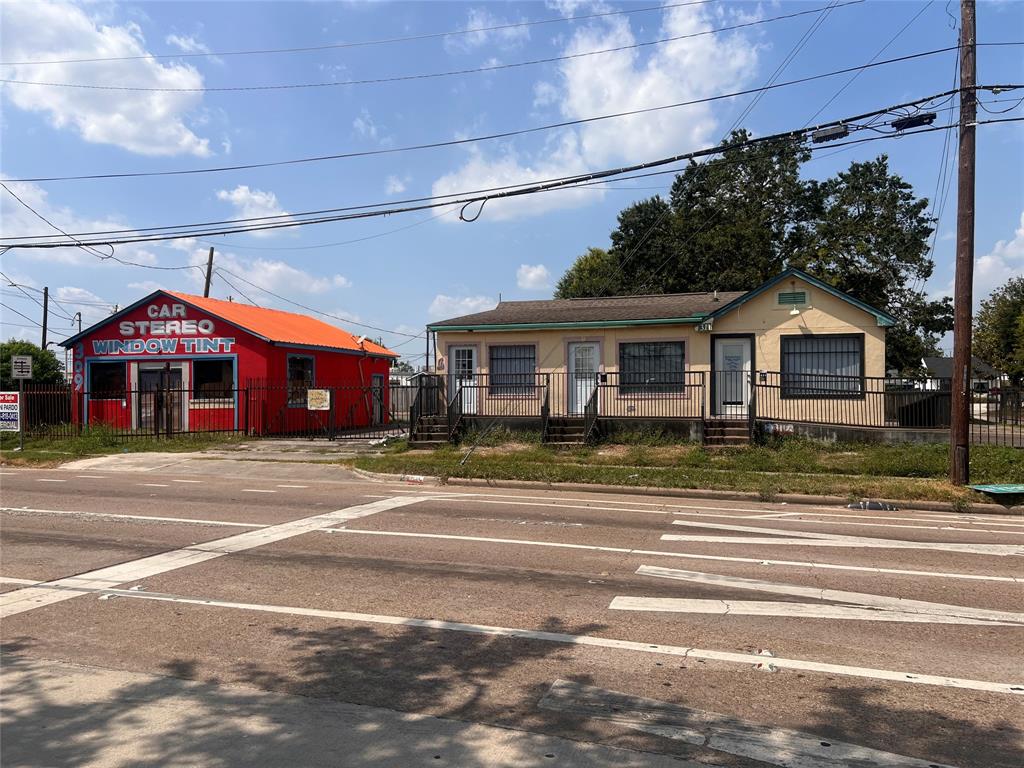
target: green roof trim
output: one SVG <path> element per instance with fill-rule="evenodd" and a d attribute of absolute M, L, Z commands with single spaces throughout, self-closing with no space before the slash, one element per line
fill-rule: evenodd
<path fill-rule="evenodd" d="M 802 280 L 830 294 L 875 317 L 878 325 L 882 327 L 892 327 L 896 321 L 894 317 L 863 302 L 825 282 L 797 268 L 790 267 L 775 277 L 710 314 L 708 318 L 712 319 L 722 316 L 771 289 L 786 279 L 795 278 Z"/>
<path fill-rule="evenodd" d="M 705 313 L 688 317 L 626 320 L 592 321 L 583 322 L 492 324 L 449 326 L 451 325 L 428 325 L 426 330 L 439 332 L 452 331 L 512 331 L 521 330 L 597 328 L 654 325 L 691 324 L 702 322 L 708 315 Z"/>

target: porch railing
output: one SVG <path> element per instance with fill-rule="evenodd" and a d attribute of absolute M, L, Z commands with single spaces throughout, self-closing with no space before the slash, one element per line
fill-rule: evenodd
<path fill-rule="evenodd" d="M 463 392 L 461 388 L 457 388 L 447 406 L 447 428 L 448 440 L 452 441 L 455 437 L 461 423 L 462 415 Z"/>
<path fill-rule="evenodd" d="M 599 389 L 595 387 L 586 404 L 584 411 L 584 421 L 583 438 L 584 442 L 589 442 L 593 435 L 597 426 L 598 420 Z"/>

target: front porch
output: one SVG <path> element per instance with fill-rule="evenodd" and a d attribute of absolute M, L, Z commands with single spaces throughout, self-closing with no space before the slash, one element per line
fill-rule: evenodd
<path fill-rule="evenodd" d="M 539 431 L 543 444 L 576 445 L 596 441 L 615 430 L 648 429 L 678 433 L 680 438 L 714 446 L 745 445 L 758 432 L 816 435 L 824 438 L 892 442 L 938 441 L 948 434 L 951 398 L 948 381 L 783 373 L 768 371 L 688 371 L 681 377 L 652 376 L 645 379 L 613 372 L 579 375 L 569 373 L 434 375 L 423 378 L 410 411 L 411 442 L 418 446 L 434 446 L 456 441 L 469 428 L 483 429 L 495 424 Z M 1024 447 L 1024 410 L 1020 391 L 1002 386 L 976 392 L 971 440 L 976 443 Z"/>

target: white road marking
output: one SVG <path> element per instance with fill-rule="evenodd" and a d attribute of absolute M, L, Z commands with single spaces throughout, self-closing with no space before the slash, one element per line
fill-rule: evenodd
<path fill-rule="evenodd" d="M 759 655 L 670 645 L 662 645 L 604 637 L 417 618 L 275 605 L 265 605 L 200 599 L 135 591 L 106 589 L 91 589 L 127 598 L 215 608 L 222 608 L 296 616 L 305 616 L 360 623 L 422 628 L 541 641 L 580 646 L 587 646 L 708 660 L 747 665 L 763 661 L 764 657 Z M 799 659 L 773 657 L 770 662 L 778 668 L 879 680 L 1011 694 L 1019 696 L 1024 695 L 1024 683 L 1011 683 L 984 681 L 910 672 L 850 666 Z"/>
<path fill-rule="evenodd" d="M 931 615 L 936 614 L 966 618 L 1024 624 L 1024 613 L 985 609 L 884 596 L 873 594 L 769 582 L 753 579 L 643 565 L 635 573 L 641 575 L 678 580 L 718 587 L 739 589 L 810 598 L 815 600 L 839 602 L 882 609 Z"/>
<path fill-rule="evenodd" d="M 165 488 L 170 486 L 168 484 L 154 483 L 139 483 L 138 485 L 146 487 L 158 487 Z"/>
<path fill-rule="evenodd" d="M 997 576 L 860 566 L 802 561 L 774 560 L 728 556 L 693 554 L 675 552 L 611 547 L 542 541 L 457 535 L 339 528 L 327 528 L 323 532 L 465 541 L 600 551 L 633 555 L 670 557 L 674 558 L 757 564 L 768 566 L 787 566 L 831 570 L 843 570 L 900 575 L 935 577 L 1015 583 L 1019 580 L 1011 576 Z"/>
<path fill-rule="evenodd" d="M 865 768 L 951 768 L 928 760 L 916 759 L 798 731 L 757 724 L 709 711 L 693 709 L 653 699 L 633 696 L 564 680 L 557 680 L 539 704 L 541 708 L 612 722 L 632 729 L 785 768 L 847 768 L 854 765 Z"/>
<path fill-rule="evenodd" d="M 41 478 L 37 478 L 37 482 L 60 483 L 67 482 L 63 479 Z"/>
<path fill-rule="evenodd" d="M 939 522 L 940 518 L 950 522 L 963 522 L 963 518 L 948 513 L 922 513 L 936 518 L 879 516 L 867 514 L 859 515 L 810 511 L 817 509 L 834 509 L 830 507 L 807 506 L 802 511 L 773 511 L 762 508 L 743 508 L 677 505 L 662 503 L 597 499 L 536 497 L 504 494 L 482 494 L 458 492 L 431 492 L 431 496 L 436 500 L 470 501 L 480 503 L 505 504 L 520 504 L 525 506 L 560 507 L 568 509 L 583 509 L 601 511 L 612 511 L 704 517 L 718 517 L 737 520 L 771 516 L 787 517 L 801 515 L 811 517 L 837 517 L 870 520 L 902 520 L 916 522 Z M 425 493 L 420 489 L 393 489 L 393 493 L 418 494 Z M 987 524 L 1003 526 L 1024 526 L 1024 523 L 1010 523 L 985 520 Z M 658 507 L 654 509 L 596 506 L 599 504 L 628 505 L 632 507 Z M 743 515 L 720 515 L 716 512 L 761 513 L 755 516 Z M 523 501 L 498 501 L 493 499 L 518 499 Z M 583 502 L 582 506 L 558 502 Z M 696 510 L 692 512 L 682 511 L 687 509 Z"/>
<path fill-rule="evenodd" d="M 19 585 L 35 585 L 39 583 L 39 581 L 0 576 L 0 583 L 14 584 Z"/>
<path fill-rule="evenodd" d="M 107 589 L 129 581 L 137 581 L 173 570 L 279 541 L 398 507 L 405 506 L 429 499 L 429 497 L 402 497 L 388 499 L 287 522 L 131 561 L 0 595 L 0 619 L 75 597 L 75 590 Z"/>
<path fill-rule="evenodd" d="M 807 513 L 791 512 L 739 517 L 732 515 L 720 515 L 700 513 L 700 517 L 722 518 L 736 520 L 768 520 L 781 523 L 796 523 L 808 525 L 855 526 L 868 527 L 880 527 L 912 530 L 917 529 L 940 531 L 955 531 L 1012 535 L 1024 535 L 1024 531 L 1002 530 L 995 530 L 973 527 L 959 527 L 939 524 L 944 521 L 915 518 L 863 518 L 868 520 L 889 519 L 933 523 L 929 525 L 914 525 L 871 522 L 856 522 L 844 520 L 825 520 L 811 519 L 817 517 L 854 517 L 842 515 L 818 515 Z M 696 514 L 678 513 L 693 517 Z"/>
<path fill-rule="evenodd" d="M 205 481 L 198 480 L 186 479 L 174 479 L 171 481 L 175 483 L 190 484 L 201 484 Z"/>
<path fill-rule="evenodd" d="M 304 489 L 309 487 L 306 485 L 291 485 L 281 484 L 276 486 L 278 488 L 300 489 Z M 385 497 L 379 497 L 382 498 L 387 498 Z"/>
<path fill-rule="evenodd" d="M 276 493 L 276 490 L 268 489 L 257 489 L 243 488 L 240 492 L 263 493 Z"/>
<path fill-rule="evenodd" d="M 82 475 L 76 475 L 75 478 L 88 479 L 106 479 L 105 476 Z"/>
<path fill-rule="evenodd" d="M 816 604 L 790 602 L 702 599 L 658 598 L 630 596 L 616 596 L 609 605 L 609 609 L 619 610 L 680 613 L 732 616 L 782 617 L 803 619 L 812 618 L 889 622 L 1005 626 L 1020 626 L 1015 622 L 1000 622 L 931 613 L 924 613 L 873 608 L 864 606 Z"/>
<path fill-rule="evenodd" d="M 959 542 L 924 542 L 861 537 L 827 533 L 698 522 L 675 520 L 672 525 L 744 533 L 767 534 L 760 537 L 736 537 L 699 535 L 687 536 L 667 534 L 662 536 L 662 540 L 721 543 L 843 547 L 863 548 L 918 549 L 1004 556 L 1009 555 L 1024 555 L 1024 545 L 1012 545 Z"/>
<path fill-rule="evenodd" d="M 253 528 L 264 528 L 269 526 L 262 524 L 202 519 L 111 513 L 69 510 L 56 510 L 32 508 L 0 507 L 0 512 L 52 515 L 83 516 L 117 520 L 118 519 L 127 519 L 143 521 L 174 522 L 218 526 Z"/>

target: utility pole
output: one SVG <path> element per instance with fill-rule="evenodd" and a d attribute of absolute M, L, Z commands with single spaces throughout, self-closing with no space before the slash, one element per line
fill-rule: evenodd
<path fill-rule="evenodd" d="M 971 396 L 970 388 L 972 368 L 971 353 L 975 211 L 976 40 L 976 17 L 975 0 L 961 0 L 960 75 L 960 103 L 958 177 L 957 244 L 955 268 L 953 360 L 953 379 L 951 383 L 950 481 L 957 486 L 969 483 L 969 459 Z"/>
<path fill-rule="evenodd" d="M 79 310 L 73 317 L 73 321 L 77 321 L 78 332 L 80 335 L 82 328 L 82 314 Z"/>
<path fill-rule="evenodd" d="M 43 292 L 43 311 L 42 320 L 41 343 L 41 348 L 45 351 L 47 344 L 48 307 L 49 301 L 48 287 L 44 287 Z"/>
<path fill-rule="evenodd" d="M 203 296 L 205 298 L 209 297 L 211 284 L 214 253 L 214 248 L 212 245 L 209 249 L 208 260 L 205 276 L 205 284 Z"/>

